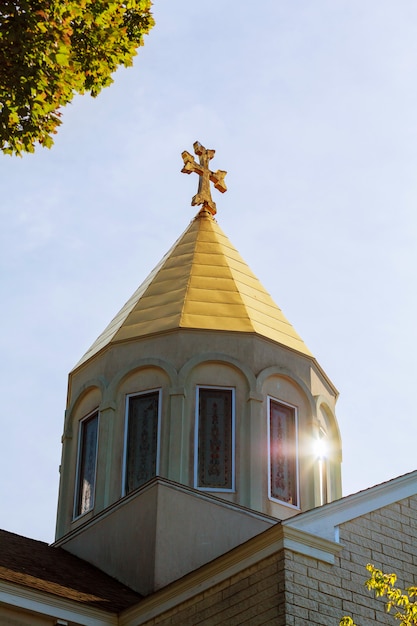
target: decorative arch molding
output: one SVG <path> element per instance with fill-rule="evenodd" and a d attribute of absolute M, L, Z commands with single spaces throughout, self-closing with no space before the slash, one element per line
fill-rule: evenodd
<path fill-rule="evenodd" d="M 316 418 L 316 404 L 315 399 L 310 390 L 303 380 L 287 368 L 279 366 L 271 366 L 266 368 L 259 373 L 257 377 L 257 392 L 262 394 L 262 389 L 267 379 L 273 376 L 279 376 L 290 380 L 302 391 L 309 404 L 313 418 Z"/>
<path fill-rule="evenodd" d="M 231 366 L 243 375 L 248 385 L 250 398 L 256 391 L 256 378 L 252 370 L 239 360 L 223 353 L 209 352 L 208 353 L 200 354 L 193 356 L 180 370 L 178 374 L 178 381 L 179 385 L 185 387 L 188 379 L 192 371 L 198 366 L 205 363 L 220 363 Z"/>
<path fill-rule="evenodd" d="M 118 389 L 123 382 L 132 374 L 146 368 L 150 367 L 162 370 L 169 378 L 170 387 L 177 385 L 178 373 L 174 366 L 170 363 L 164 360 L 156 358 L 142 358 L 131 363 L 120 371 L 118 373 L 111 381 L 107 388 L 103 399 L 103 403 L 113 404 Z"/>
<path fill-rule="evenodd" d="M 337 449 L 340 454 L 342 449 L 341 439 L 341 435 L 338 423 L 334 412 L 329 405 L 326 397 L 322 395 L 317 395 L 315 398 L 317 409 L 317 415 L 320 415 L 320 411 L 323 410 L 328 418 L 329 422 L 330 435 L 337 444 Z"/>
<path fill-rule="evenodd" d="M 108 382 L 104 376 L 99 376 L 99 377 L 86 381 L 80 388 L 76 398 L 73 401 L 65 413 L 65 418 L 64 435 L 68 437 L 72 437 L 72 425 L 75 413 L 77 410 L 80 403 L 89 392 L 93 390 L 98 389 L 100 393 L 102 402 L 105 395 Z"/>

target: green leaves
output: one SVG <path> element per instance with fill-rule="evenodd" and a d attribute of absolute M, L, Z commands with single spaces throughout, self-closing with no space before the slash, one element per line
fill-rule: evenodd
<path fill-rule="evenodd" d="M 53 143 L 53 137 L 60 124 L 60 109 L 71 101 L 76 93 L 82 94 L 87 92 L 96 97 L 101 90 L 112 83 L 111 74 L 121 65 L 130 66 L 139 46 L 143 44 L 143 36 L 148 33 L 154 23 L 150 12 L 151 0 L 128 0 L 124 2 L 106 0 L 4 0 L 0 7 L 0 146 L 3 153 L 20 155 L 24 152 L 33 152 L 37 143 L 49 148 Z"/>

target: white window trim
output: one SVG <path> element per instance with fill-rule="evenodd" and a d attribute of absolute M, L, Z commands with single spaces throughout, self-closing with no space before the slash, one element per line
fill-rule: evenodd
<path fill-rule="evenodd" d="M 299 472 L 299 457 L 298 434 L 298 410 L 296 406 L 272 396 L 267 396 L 267 422 L 268 444 L 268 499 L 271 501 L 295 510 L 300 510 L 300 495 Z M 272 496 L 271 481 L 271 440 L 270 417 L 271 400 L 277 403 L 288 407 L 294 410 L 295 422 L 295 438 L 296 460 L 295 466 L 296 476 L 296 482 L 297 506 L 279 499 Z"/>
<path fill-rule="evenodd" d="M 100 419 L 100 413 L 98 407 L 79 421 L 78 431 L 77 454 L 77 461 L 75 481 L 74 499 L 73 506 L 73 521 L 79 519 L 93 510 L 95 503 L 95 495 L 97 480 L 98 443 L 99 441 Z M 80 472 L 81 454 L 83 423 L 95 416 L 97 414 L 97 430 L 96 449 L 96 453 L 94 473 L 95 477 L 94 486 L 94 491 L 92 495 L 92 505 L 89 510 L 82 513 L 77 512 L 80 489 Z"/>
<path fill-rule="evenodd" d="M 126 489 L 126 473 L 128 433 L 129 407 L 129 400 L 131 397 L 135 397 L 158 392 L 158 407 L 157 430 L 157 442 L 156 465 L 156 476 L 159 475 L 160 459 L 161 420 L 162 389 L 160 388 L 153 389 L 149 389 L 138 392 L 126 394 L 125 403 L 124 439 L 123 459 L 122 460 L 122 487 L 121 489 L 122 497 L 128 495 Z"/>
<path fill-rule="evenodd" d="M 194 488 L 200 491 L 212 492 L 233 493 L 236 491 L 235 462 L 235 430 L 235 388 L 215 385 L 196 385 L 195 417 L 194 444 Z M 198 485 L 198 443 L 199 421 L 199 389 L 210 389 L 227 390 L 232 392 L 232 405 L 231 409 L 232 413 L 232 422 L 231 426 L 232 430 L 232 435 L 231 439 L 232 445 L 232 487 L 229 489 L 224 488 L 202 487 Z"/>

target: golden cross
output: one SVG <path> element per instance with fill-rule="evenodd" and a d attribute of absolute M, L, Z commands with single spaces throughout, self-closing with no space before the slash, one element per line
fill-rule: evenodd
<path fill-rule="evenodd" d="M 199 163 L 197 163 L 192 155 L 186 151 L 182 152 L 182 157 L 184 162 L 184 166 L 181 171 L 188 174 L 195 172 L 199 174 L 199 179 L 198 192 L 192 199 L 192 206 L 203 204 L 202 210 L 207 209 L 212 215 L 216 215 L 216 205 L 212 199 L 210 188 L 210 181 L 214 183 L 215 188 L 223 194 L 227 189 L 224 179 L 227 172 L 220 170 L 213 172 L 209 169 L 209 161 L 215 156 L 215 150 L 209 150 L 196 141 L 193 145 L 195 153 L 199 158 Z"/>

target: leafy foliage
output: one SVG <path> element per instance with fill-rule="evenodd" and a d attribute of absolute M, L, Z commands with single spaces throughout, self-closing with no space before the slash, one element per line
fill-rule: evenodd
<path fill-rule="evenodd" d="M 4 153 L 20 155 L 24 152 L 34 152 L 36 142 L 48 148 L 54 143 L 52 137 L 60 123 L 60 108 L 68 104 L 77 93 L 82 94 L 88 92 L 95 97 L 101 90 L 112 83 L 111 74 L 121 65 L 130 66 L 139 46 L 143 44 L 143 35 L 149 32 L 154 23 L 150 11 L 152 0 L 3 0 L 0 4 L 0 148 Z"/>
<path fill-rule="evenodd" d="M 374 591 L 376 597 L 381 597 L 386 598 L 386 611 L 390 613 L 391 609 L 397 610 L 393 617 L 400 621 L 400 626 L 413 626 L 417 625 L 417 601 L 410 600 L 417 595 L 417 587 L 413 586 L 407 588 L 405 593 L 400 589 L 394 586 L 398 577 L 394 573 L 386 574 L 369 563 L 366 568 L 370 573 L 370 577 L 365 583 L 367 589 Z M 338 626 L 356 626 L 351 617 L 343 617 Z"/>

